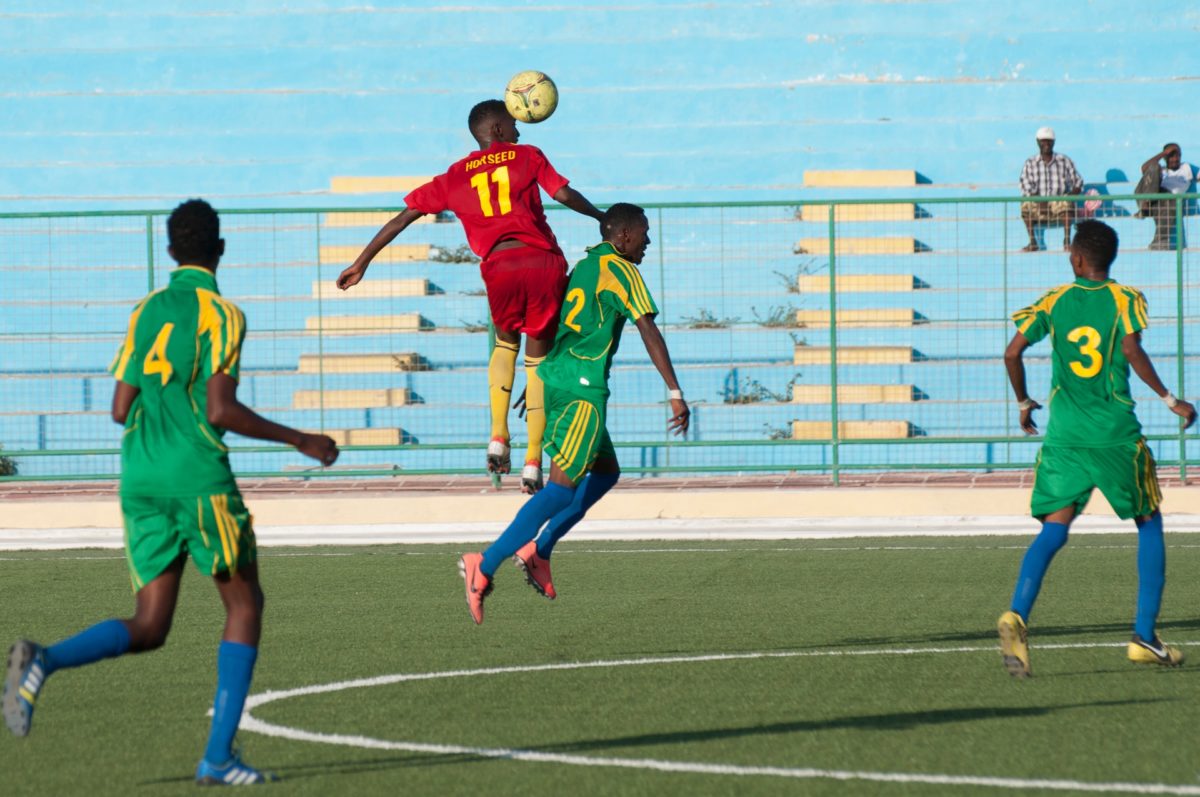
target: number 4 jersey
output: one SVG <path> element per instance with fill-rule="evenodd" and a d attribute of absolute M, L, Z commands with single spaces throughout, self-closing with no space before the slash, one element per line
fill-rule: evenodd
<path fill-rule="evenodd" d="M 488 149 L 474 152 L 450 166 L 446 172 L 412 191 L 404 199 L 408 208 L 429 214 L 452 211 L 463 225 L 470 249 L 484 258 L 500 240 L 514 239 L 536 248 L 561 254 L 556 239 L 545 218 L 538 186 L 551 197 L 569 182 L 557 172 L 537 147 L 496 141 Z"/>
<path fill-rule="evenodd" d="M 208 424 L 206 413 L 208 380 L 217 372 L 238 379 L 241 347 L 246 331 L 243 312 L 219 295 L 214 273 L 205 268 L 183 265 L 172 271 L 168 286 L 145 297 L 131 313 L 127 334 L 109 370 L 119 380 L 140 390 L 129 411 L 122 443 L 121 494 L 134 496 L 183 497 L 225 494 L 237 492 L 221 430 Z"/>
<path fill-rule="evenodd" d="M 1141 438 L 1141 427 L 1135 415 L 1129 384 L 1130 367 L 1121 349 L 1122 339 L 1147 327 L 1147 303 L 1139 291 L 1110 280 L 1098 282 L 1080 278 L 1073 283 L 1061 286 L 1047 293 L 1034 304 L 1015 313 L 1012 318 L 1018 329 L 1032 344 L 1049 335 L 1052 347 L 1052 384 L 1048 402 L 1049 416 L 1045 437 L 1045 445 L 1096 448 L 1137 441 Z"/>

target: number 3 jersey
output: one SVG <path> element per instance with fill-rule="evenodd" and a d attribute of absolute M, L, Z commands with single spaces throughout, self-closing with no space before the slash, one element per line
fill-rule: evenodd
<path fill-rule="evenodd" d="M 1140 291 L 1109 280 L 1098 282 L 1080 278 L 1076 282 L 1053 289 L 1032 305 L 1015 313 L 1012 318 L 1019 331 L 1033 344 L 1049 335 L 1052 347 L 1052 383 L 1048 401 L 1049 417 L 1045 437 L 1046 445 L 1096 448 L 1136 441 L 1141 438 L 1141 427 L 1135 415 L 1129 382 L 1130 367 L 1122 351 L 1121 340 L 1147 327 L 1147 303 Z"/>
<path fill-rule="evenodd" d="M 223 439 L 224 430 L 209 425 L 206 414 L 208 379 L 221 372 L 238 379 L 241 347 L 245 334 L 245 319 L 242 311 L 219 295 L 214 273 L 204 268 L 184 265 L 173 270 L 167 288 L 149 294 L 132 311 L 126 336 L 109 369 L 117 379 L 140 390 L 128 413 L 122 444 L 121 494 L 134 496 L 185 497 L 233 493 L 237 491 Z"/>
<path fill-rule="evenodd" d="M 484 258 L 500 240 L 514 239 L 536 248 L 561 254 L 557 241 L 545 218 L 539 187 L 552 196 L 569 182 L 557 172 L 537 147 L 496 141 L 488 149 L 473 152 L 450 166 L 446 172 L 409 193 L 404 200 L 408 208 L 429 214 L 452 211 L 463 225 L 470 249 Z"/>

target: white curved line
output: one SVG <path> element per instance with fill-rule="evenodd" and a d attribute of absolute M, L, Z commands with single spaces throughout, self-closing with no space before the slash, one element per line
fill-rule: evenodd
<path fill-rule="evenodd" d="M 996 647 L 960 646 L 877 649 L 762 652 L 605 660 L 388 675 L 263 693 L 248 698 L 240 729 L 289 740 L 372 749 L 444 755 L 462 755 L 530 762 L 734 776 L 755 776 L 960 786 L 978 786 L 1019 790 L 1047 790 L 1137 794 L 1200 795 L 1200 786 L 1153 783 L 1094 782 L 1054 779 L 1028 779 L 959 775 L 857 771 L 739 765 L 647 759 L 594 757 L 508 748 L 490 748 L 455 745 L 383 740 L 364 736 L 318 733 L 269 723 L 251 716 L 250 709 L 287 698 L 414 681 L 560 670 L 782 658 L 899 655 L 994 652 Z M 1062 643 L 1038 645 L 1038 649 L 1081 649 L 1119 647 L 1126 643 Z"/>

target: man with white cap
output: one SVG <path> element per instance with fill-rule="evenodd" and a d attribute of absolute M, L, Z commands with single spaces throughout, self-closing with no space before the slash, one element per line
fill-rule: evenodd
<path fill-rule="evenodd" d="M 1020 187 L 1023 196 L 1060 196 L 1081 194 L 1083 181 L 1071 159 L 1064 155 L 1054 153 L 1055 133 L 1051 127 L 1040 127 L 1035 134 L 1040 154 L 1027 159 L 1020 175 Z M 1039 202 L 1027 201 L 1021 203 L 1021 216 L 1029 235 L 1029 243 L 1021 250 L 1027 252 L 1037 251 L 1041 248 L 1037 240 L 1034 229 L 1035 224 L 1044 225 L 1060 222 L 1064 229 L 1064 249 L 1070 249 L 1072 203 L 1065 201 Z"/>

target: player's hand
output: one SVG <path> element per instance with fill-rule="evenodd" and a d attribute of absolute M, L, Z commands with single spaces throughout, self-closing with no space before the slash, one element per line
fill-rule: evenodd
<path fill-rule="evenodd" d="M 1022 429 L 1027 435 L 1036 435 L 1038 432 L 1038 428 L 1032 417 L 1032 412 L 1043 407 L 1034 400 L 1032 406 L 1020 411 L 1019 421 Z"/>
<path fill-rule="evenodd" d="M 296 447 L 299 452 L 318 461 L 324 466 L 330 466 L 336 461 L 340 453 L 334 440 L 327 435 L 304 433 L 299 443 Z"/>
<path fill-rule="evenodd" d="M 361 266 L 351 265 L 344 270 L 337 278 L 336 284 L 339 289 L 345 290 L 359 283 L 365 274 L 367 269 L 365 265 Z"/>
<path fill-rule="evenodd" d="M 519 419 L 524 418 L 527 409 L 526 398 L 527 388 L 526 387 L 511 407 L 517 411 Z"/>
<path fill-rule="evenodd" d="M 670 402 L 673 415 L 668 422 L 668 428 L 674 435 L 686 435 L 689 427 L 690 417 L 690 410 L 686 402 L 682 399 L 671 399 Z"/>
<path fill-rule="evenodd" d="M 1192 404 L 1184 400 L 1179 399 L 1171 411 L 1185 420 L 1182 428 L 1186 429 L 1190 427 L 1195 423 L 1197 416 L 1196 410 Z"/>

